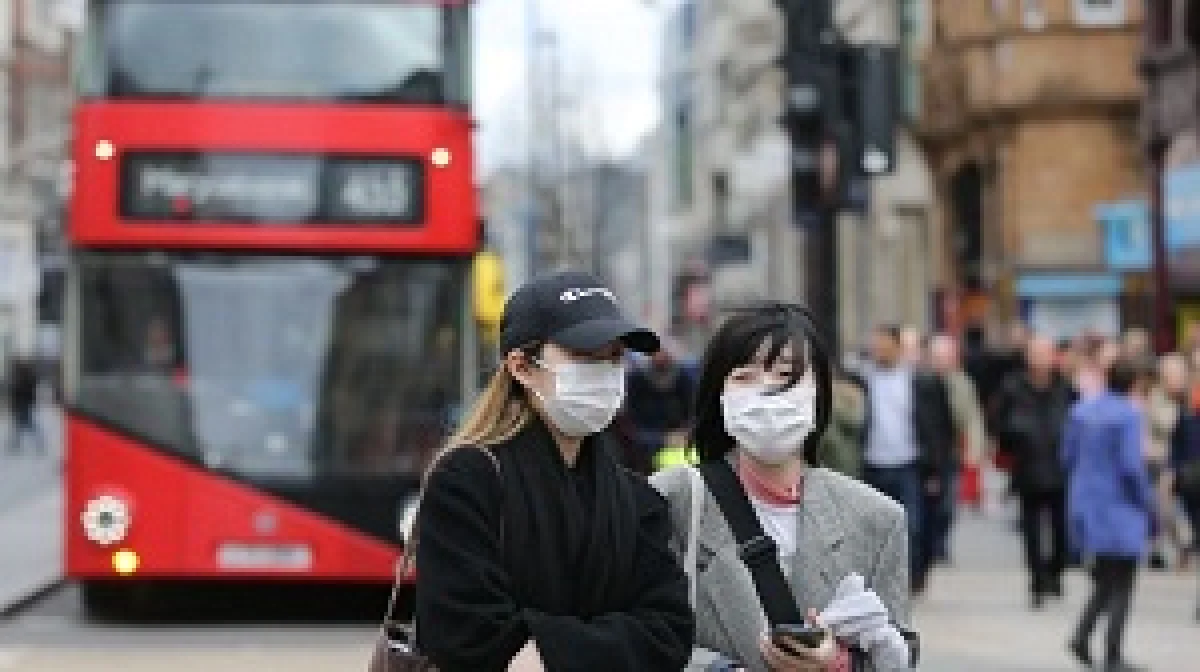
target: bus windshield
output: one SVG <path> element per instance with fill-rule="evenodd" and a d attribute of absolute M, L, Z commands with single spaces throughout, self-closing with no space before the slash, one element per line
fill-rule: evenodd
<path fill-rule="evenodd" d="M 124 99 L 250 99 L 292 101 L 340 101 L 419 104 L 466 103 L 469 32 L 465 4 L 351 0 L 106 0 L 93 4 L 80 63 L 80 87 L 82 96 Z"/>
<path fill-rule="evenodd" d="M 78 285 L 79 326 L 69 386 L 75 410 L 117 431 L 204 466 L 252 482 L 312 483 L 323 479 L 420 473 L 440 446 L 463 398 L 465 261 L 363 258 L 261 257 L 190 253 L 84 253 L 79 254 Z"/>

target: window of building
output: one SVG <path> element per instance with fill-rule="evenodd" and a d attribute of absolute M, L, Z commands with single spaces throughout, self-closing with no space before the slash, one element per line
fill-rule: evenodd
<path fill-rule="evenodd" d="M 1200 3 L 1192 2 L 1186 3 L 1184 22 L 1183 20 L 1185 37 L 1190 47 L 1195 50 L 1200 50 Z"/>
<path fill-rule="evenodd" d="M 901 8 L 901 42 L 903 50 L 903 57 L 901 76 L 901 87 L 904 118 L 914 120 L 919 117 L 921 101 L 920 97 L 922 82 L 919 63 L 920 50 L 927 42 L 926 27 L 926 0 L 905 0 Z"/>
<path fill-rule="evenodd" d="M 1125 0 L 1074 0 L 1075 17 L 1078 24 L 1094 26 L 1110 26 L 1124 24 L 1126 17 Z"/>
<path fill-rule="evenodd" d="M 727 175 L 723 173 L 715 173 L 712 177 L 714 231 L 721 232 L 730 231 L 730 202 L 729 183 Z"/>
<path fill-rule="evenodd" d="M 1023 0 L 1022 5 L 1022 22 L 1024 27 L 1028 30 L 1035 31 L 1039 31 L 1045 28 L 1046 24 L 1046 14 L 1044 4 L 1044 0 Z"/>
<path fill-rule="evenodd" d="M 1146 10 L 1147 38 L 1150 45 L 1160 47 L 1170 44 L 1173 32 L 1173 18 L 1174 0 L 1146 0 Z"/>
<path fill-rule="evenodd" d="M 689 1 L 683 4 L 680 8 L 680 27 L 682 40 L 684 49 L 690 51 L 694 43 L 696 34 L 697 22 L 697 8 L 695 2 Z"/>
<path fill-rule="evenodd" d="M 22 36 L 39 48 L 52 51 L 60 49 L 63 44 L 62 32 L 57 24 L 54 14 L 56 3 L 45 0 L 25 0 L 21 8 L 23 21 Z"/>
<path fill-rule="evenodd" d="M 926 4 L 928 0 L 903 0 L 901 7 L 901 40 L 906 43 L 916 45 L 924 44 L 927 39 L 925 31 L 927 12 Z"/>
<path fill-rule="evenodd" d="M 694 153 L 692 116 L 689 109 L 682 106 L 676 113 L 675 124 L 673 161 L 674 205 L 678 208 L 686 208 L 692 204 L 693 196 L 693 173 Z"/>

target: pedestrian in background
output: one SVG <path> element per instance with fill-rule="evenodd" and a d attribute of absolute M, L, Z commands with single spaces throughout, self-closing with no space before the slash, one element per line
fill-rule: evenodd
<path fill-rule="evenodd" d="M 1081 336 L 1081 351 L 1079 365 L 1076 370 L 1074 385 L 1077 394 L 1080 399 L 1084 399 L 1104 393 L 1107 386 L 1107 369 L 1113 358 L 1119 354 L 1119 346 L 1102 336 L 1094 334 Z"/>
<path fill-rule="evenodd" d="M 1194 359 L 1194 355 L 1200 351 L 1200 322 L 1194 321 L 1190 321 L 1185 325 L 1183 342 L 1180 345 L 1179 352 L 1185 356 L 1194 370 L 1200 370 Z"/>
<path fill-rule="evenodd" d="M 671 522 L 666 502 L 651 486 L 619 465 L 607 430 L 623 401 L 626 377 L 622 362 L 625 347 L 648 353 L 658 349 L 658 337 L 627 322 L 618 311 L 613 293 L 589 273 L 563 272 L 537 278 L 516 290 L 506 304 L 501 327 L 501 366 L 428 474 L 416 522 L 415 630 L 418 650 L 443 672 L 487 672 L 511 670 L 681 670 L 690 657 L 695 623 L 688 601 L 688 581 L 669 548 Z"/>
<path fill-rule="evenodd" d="M 1056 345 L 1056 358 L 1054 369 L 1059 376 L 1069 381 L 1074 381 L 1081 364 L 1082 357 L 1076 341 L 1072 339 L 1060 339 Z"/>
<path fill-rule="evenodd" d="M 852 379 L 846 372 L 835 368 L 832 385 L 832 403 L 830 425 L 821 437 L 818 448 L 817 464 L 855 479 L 861 479 L 863 466 L 862 441 L 865 428 L 865 394 L 860 383 Z"/>
<path fill-rule="evenodd" d="M 22 452 L 23 440 L 28 437 L 32 440 L 37 453 L 44 454 L 46 450 L 46 441 L 37 423 L 35 414 L 39 381 L 36 369 L 32 361 L 25 357 L 17 357 L 9 367 L 8 404 L 11 417 L 10 435 L 8 441 L 8 452 L 13 455 Z"/>
<path fill-rule="evenodd" d="M 1185 556 L 1185 567 L 1187 558 L 1195 563 L 1195 556 L 1200 550 L 1200 407 L 1197 390 L 1193 388 L 1186 403 L 1171 439 L 1168 481 L 1167 487 L 1178 496 L 1190 521 L 1192 530 L 1192 545 Z M 1198 596 L 1195 617 L 1200 623 L 1200 596 Z"/>
<path fill-rule="evenodd" d="M 744 669 L 756 672 L 826 671 L 846 670 L 848 647 L 861 649 L 869 669 L 885 672 L 910 669 L 914 659 L 903 633 L 910 627 L 905 512 L 893 501 L 861 483 L 815 464 L 821 434 L 830 421 L 832 401 L 832 364 L 809 313 L 796 305 L 771 304 L 737 312 L 720 327 L 706 350 L 697 391 L 695 443 L 701 462 L 699 468 L 678 466 L 656 474 L 651 481 L 669 498 L 675 530 L 674 547 L 692 576 L 698 647 L 688 671 Z M 816 647 L 767 636 L 772 626 L 800 624 L 812 620 L 828 629 Z"/>
<path fill-rule="evenodd" d="M 1143 366 L 1155 362 L 1155 357 L 1151 343 L 1150 332 L 1143 327 L 1131 327 L 1124 332 L 1120 345 L 1119 356 L 1129 360 L 1137 366 Z"/>
<path fill-rule="evenodd" d="M 1153 569 L 1167 566 L 1167 543 L 1173 544 L 1181 560 L 1186 551 L 1181 543 L 1176 505 L 1169 478 L 1169 463 L 1172 437 L 1185 410 L 1191 375 L 1186 358 L 1176 352 L 1161 357 L 1153 376 L 1145 407 L 1148 436 L 1146 458 L 1149 477 L 1156 493 L 1158 521 L 1150 563 Z"/>
<path fill-rule="evenodd" d="M 911 325 L 906 325 L 900 328 L 901 359 L 905 365 L 912 367 L 918 367 L 925 361 L 926 351 L 924 337 L 920 329 Z"/>
<path fill-rule="evenodd" d="M 983 412 L 974 384 L 962 367 L 958 342 L 950 335 L 940 334 L 930 340 L 930 360 L 932 369 L 942 380 L 948 392 L 955 432 L 956 448 L 944 474 L 945 488 L 932 521 L 935 526 L 935 559 L 940 562 L 949 562 L 950 537 L 959 497 L 961 480 L 965 468 L 976 469 L 986 453 L 987 440 Z"/>
<path fill-rule="evenodd" d="M 954 431 L 948 391 L 940 378 L 913 366 L 903 359 L 902 332 L 898 327 L 887 325 L 876 330 L 874 337 L 874 358 L 865 375 L 867 396 L 867 417 L 864 435 L 864 481 L 901 504 L 907 513 L 910 538 L 911 591 L 917 595 L 924 591 L 932 561 L 932 529 L 926 523 L 925 502 L 939 498 L 944 487 L 944 472 L 954 450 Z"/>
<path fill-rule="evenodd" d="M 1082 665 L 1093 666 L 1089 641 L 1101 615 L 1108 617 L 1104 664 L 1106 672 L 1124 672 L 1142 669 L 1126 662 L 1122 642 L 1132 603 L 1137 565 L 1147 555 L 1154 518 L 1154 496 L 1144 461 L 1144 418 L 1131 399 L 1145 383 L 1139 378 L 1137 366 L 1129 359 L 1118 359 L 1109 367 L 1107 391 L 1080 402 L 1071 412 L 1064 433 L 1062 458 L 1068 473 L 1068 516 L 1071 541 L 1088 563 L 1094 588 L 1068 646 Z"/>
<path fill-rule="evenodd" d="M 686 448 L 686 434 L 690 428 L 693 391 L 692 381 L 675 356 L 664 347 L 650 357 L 647 364 L 630 370 L 626 403 L 624 411 L 631 426 L 636 449 L 640 454 L 637 462 L 659 466 L 660 455 L 664 450 L 680 452 Z"/>
<path fill-rule="evenodd" d="M 1053 342 L 1044 337 L 1036 336 L 1029 341 L 1024 370 L 1011 375 L 1003 384 L 991 413 L 992 433 L 1011 456 L 1012 487 L 1019 497 L 1021 511 L 1020 522 L 1030 580 L 1031 605 L 1036 609 L 1042 606 L 1047 596 L 1060 597 L 1063 593 L 1062 576 L 1069 560 L 1065 511 L 1066 476 L 1060 459 L 1062 430 L 1074 396 L 1069 384 L 1054 371 L 1055 349 Z M 1051 530 L 1050 540 L 1045 539 L 1046 522 Z"/>

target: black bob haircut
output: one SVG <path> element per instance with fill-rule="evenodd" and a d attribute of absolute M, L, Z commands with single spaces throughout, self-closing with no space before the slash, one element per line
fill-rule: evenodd
<path fill-rule="evenodd" d="M 819 441 L 830 423 L 832 400 L 832 368 L 829 351 L 810 311 L 797 304 L 770 302 L 751 305 L 735 311 L 717 330 L 705 351 L 695 395 L 696 418 L 692 439 L 701 462 L 722 459 L 735 447 L 736 442 L 724 426 L 721 403 L 726 378 L 736 369 L 750 363 L 765 342 L 771 345 L 765 363 L 769 368 L 779 358 L 785 346 L 791 345 L 796 362 L 788 381 L 779 391 L 792 387 L 811 370 L 814 375 L 817 389 L 815 430 L 806 440 L 803 449 L 804 461 L 816 466 Z"/>

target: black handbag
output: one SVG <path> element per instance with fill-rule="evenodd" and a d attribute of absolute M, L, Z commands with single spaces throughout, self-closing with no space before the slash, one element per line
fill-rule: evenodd
<path fill-rule="evenodd" d="M 404 577 L 409 573 L 415 560 L 415 543 L 410 543 L 398 565 L 397 572 L 381 631 L 368 668 L 368 672 L 436 672 L 437 667 L 416 649 L 415 622 L 411 624 L 396 620 L 395 610 L 401 585 Z M 498 460 L 493 453 L 486 449 L 481 449 L 490 459 L 499 477 L 500 467 Z M 504 534 L 502 518 L 500 534 L 502 545 Z"/>
<path fill-rule="evenodd" d="M 367 672 L 430 672 L 438 669 L 427 658 L 416 651 L 415 631 L 412 625 L 396 620 L 395 610 L 403 577 L 409 572 L 413 559 L 413 553 L 409 549 L 398 564 L 397 574 L 380 634 Z"/>
<path fill-rule="evenodd" d="M 771 625 L 804 623 L 804 619 L 792 596 L 791 588 L 780 565 L 775 543 L 765 531 L 747 495 L 731 465 L 725 460 L 715 460 L 701 463 L 698 468 L 718 505 L 738 544 L 738 555 L 749 570 L 763 609 Z M 917 633 L 901 629 L 901 634 L 908 643 L 912 666 L 915 670 L 919 657 L 919 642 Z M 851 654 L 853 672 L 867 672 L 870 668 L 869 657 L 866 652 L 852 647 Z"/>

